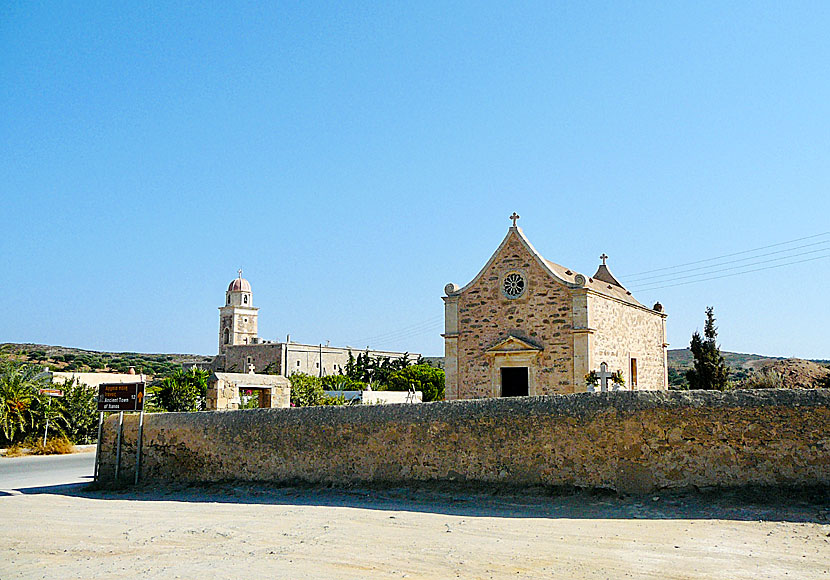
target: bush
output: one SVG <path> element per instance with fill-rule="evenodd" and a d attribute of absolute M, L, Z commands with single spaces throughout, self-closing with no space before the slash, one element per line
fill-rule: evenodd
<path fill-rule="evenodd" d="M 188 371 L 179 369 L 170 376 L 162 380 L 160 386 L 155 393 L 155 397 L 158 404 L 163 410 L 171 412 L 190 412 L 203 410 L 205 406 L 207 383 L 209 375 L 206 371 L 197 368 L 193 368 Z"/>
<path fill-rule="evenodd" d="M 294 373 L 289 378 L 291 385 L 291 405 L 295 407 L 310 406 L 318 406 L 343 405 L 347 403 L 342 395 L 337 397 L 330 397 L 325 394 L 323 387 L 323 380 L 319 377 L 313 376 L 303 373 Z"/>
<path fill-rule="evenodd" d="M 354 380 L 345 375 L 328 375 L 321 378 L 323 389 L 328 391 L 335 390 L 365 390 L 366 386 L 366 383 Z"/>
<path fill-rule="evenodd" d="M 740 388 L 749 389 L 767 389 L 784 388 L 783 376 L 778 372 L 771 368 L 765 368 L 760 371 L 751 373 L 740 385 Z"/>
<path fill-rule="evenodd" d="M 26 442 L 31 454 L 37 455 L 69 454 L 74 451 L 74 446 L 70 440 L 63 436 L 58 437 L 48 438 L 44 446 L 42 438 L 38 437 Z"/>
<path fill-rule="evenodd" d="M 325 397 L 321 379 L 304 373 L 294 373 L 289 378 L 291 385 L 291 391 L 290 395 L 291 405 L 296 407 L 320 405 Z"/>
<path fill-rule="evenodd" d="M 408 391 L 411 385 L 417 391 L 422 391 L 424 402 L 443 400 L 445 395 L 445 374 L 442 370 L 426 365 L 412 365 L 397 371 L 391 375 L 388 385 L 388 390 L 399 391 Z"/>
<path fill-rule="evenodd" d="M 75 444 L 85 444 L 94 442 L 97 436 L 97 426 L 98 418 L 96 390 L 74 379 L 66 381 L 60 387 L 64 392 L 63 398 L 59 400 L 64 412 L 66 426 L 65 431 L 68 438 Z"/>

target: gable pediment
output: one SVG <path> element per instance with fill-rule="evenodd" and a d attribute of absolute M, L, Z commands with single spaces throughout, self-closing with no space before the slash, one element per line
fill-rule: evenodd
<path fill-rule="evenodd" d="M 541 352 L 544 348 L 517 337 L 511 335 L 506 338 L 487 350 L 486 352 L 491 354 L 502 353 L 534 353 Z"/>

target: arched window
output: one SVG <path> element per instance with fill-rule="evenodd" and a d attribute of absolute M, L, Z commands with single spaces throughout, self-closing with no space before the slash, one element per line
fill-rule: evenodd
<path fill-rule="evenodd" d="M 223 344 L 229 344 L 230 337 L 230 333 L 228 328 L 225 328 L 223 332 Z"/>
<path fill-rule="evenodd" d="M 227 297 L 227 304 L 230 304 L 231 300 L 231 298 L 229 294 Z"/>
<path fill-rule="evenodd" d="M 243 301 L 246 305 L 248 302 L 248 295 L 243 295 Z"/>

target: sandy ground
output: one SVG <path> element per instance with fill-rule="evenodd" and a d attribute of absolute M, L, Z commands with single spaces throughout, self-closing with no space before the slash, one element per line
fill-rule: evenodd
<path fill-rule="evenodd" d="M 632 498 L 579 494 L 554 497 L 426 490 L 382 490 L 264 489 L 253 486 L 223 486 L 93 493 L 71 485 L 40 494 L 0 495 L 0 578 L 120 578 L 564 578 L 587 579 L 650 578 L 714 579 L 763 578 L 830 579 L 830 509 L 825 494 L 776 499 L 692 493 Z"/>

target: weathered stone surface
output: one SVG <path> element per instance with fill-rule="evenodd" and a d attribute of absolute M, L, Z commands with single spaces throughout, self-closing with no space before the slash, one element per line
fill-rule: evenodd
<path fill-rule="evenodd" d="M 644 492 L 652 489 L 726 485 L 799 485 L 830 484 L 830 390 L 715 391 L 582 393 L 563 396 L 471 400 L 407 405 L 252 410 L 248 411 L 156 414 L 146 415 L 142 479 L 146 481 L 210 482 L 222 480 L 336 482 L 468 481 L 510 485 L 542 485 L 608 488 L 626 492 Z M 101 480 L 113 480 L 117 418 L 106 420 L 102 445 Z M 125 421 L 121 474 L 130 479 L 134 472 L 137 416 L 128 416 Z"/>

